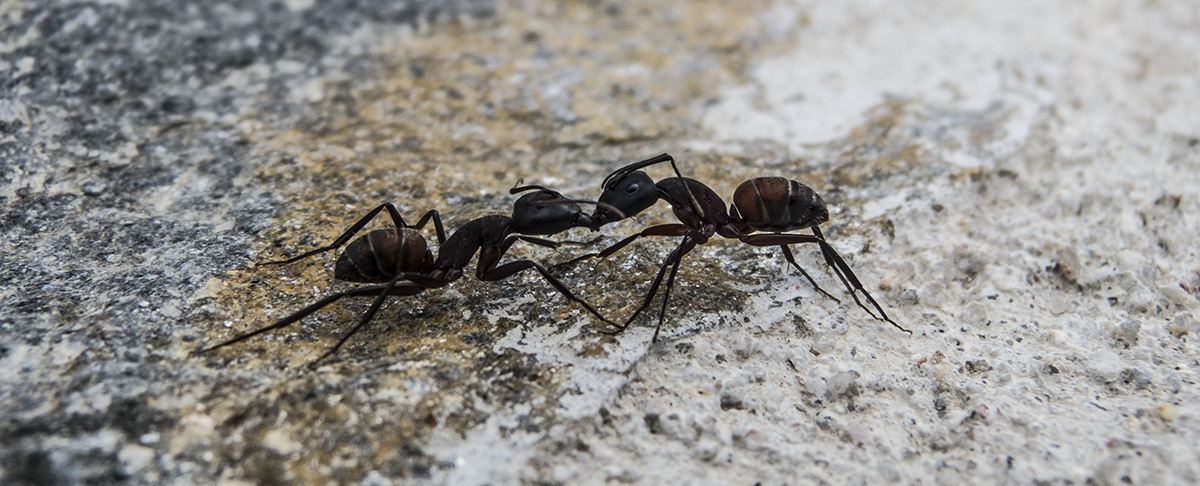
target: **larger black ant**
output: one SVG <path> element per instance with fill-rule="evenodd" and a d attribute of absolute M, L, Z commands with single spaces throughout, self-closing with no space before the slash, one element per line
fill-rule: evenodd
<path fill-rule="evenodd" d="M 670 267 L 659 320 L 652 341 L 656 341 L 665 316 L 671 288 L 683 257 L 698 245 L 704 244 L 715 234 L 760 247 L 779 245 L 786 259 L 822 294 L 840 303 L 837 299 L 823 290 L 797 263 L 788 244 L 817 243 L 828 266 L 834 270 L 858 305 L 876 319 L 888 322 L 900 330 L 911 333 L 888 318 L 883 309 L 865 289 L 841 256 L 825 240 L 817 225 L 828 221 L 828 211 L 823 200 L 809 187 L 799 182 L 778 177 L 755 178 L 741 184 L 736 190 L 727 213 L 722 199 L 707 185 L 681 175 L 672 156 L 664 154 L 619 168 L 605 178 L 599 204 L 592 216 L 597 227 L 635 215 L 648 208 L 660 199 L 668 202 L 680 223 L 651 226 L 601 251 L 571 260 L 568 264 L 592 257 L 607 257 L 639 238 L 649 236 L 684 236 L 679 245 L 663 262 L 641 306 L 614 333 L 622 332 L 643 311 L 647 309 L 660 286 L 666 269 Z M 677 176 L 654 182 L 641 168 L 668 161 Z M 857 298 L 860 291 L 881 315 L 881 320 Z M 812 235 L 786 233 L 811 227 Z"/>
<path fill-rule="evenodd" d="M 558 242 L 526 235 L 552 235 L 575 227 L 598 228 L 598 224 L 580 209 L 578 203 L 597 204 L 589 201 L 569 200 L 555 191 L 534 184 L 510 189 L 511 194 L 533 191 L 520 197 L 515 203 L 512 216 L 490 215 L 467 222 L 447 239 L 437 210 L 428 211 L 415 225 L 408 226 L 392 203 L 379 205 L 353 225 L 331 244 L 285 260 L 266 262 L 259 265 L 287 264 L 339 247 L 348 241 L 385 208 L 395 224 L 394 228 L 374 230 L 348 244 L 335 263 L 335 279 L 351 282 L 383 284 L 353 289 L 328 296 L 270 325 L 197 351 L 202 353 L 230 345 L 267 332 L 288 326 L 344 297 L 376 296 L 375 301 L 354 326 L 332 348 L 311 363 L 314 364 L 333 354 L 353 335 L 371 320 L 388 296 L 415 295 L 427 289 L 442 287 L 461 278 L 472 257 L 479 253 L 475 275 L 482 281 L 497 281 L 532 268 L 569 300 L 577 302 L 603 322 L 616 326 L 585 301 L 576 297 L 541 265 L 530 260 L 520 260 L 499 265 L 499 260 L 517 240 L 553 248 L 574 242 Z M 431 219 L 434 223 L 439 244 L 438 257 L 434 258 L 419 230 Z"/>

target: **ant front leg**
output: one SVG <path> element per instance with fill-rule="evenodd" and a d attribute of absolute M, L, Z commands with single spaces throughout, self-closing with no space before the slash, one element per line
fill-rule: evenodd
<path fill-rule="evenodd" d="M 678 270 L 682 260 L 682 257 L 692 250 L 696 246 L 698 242 L 690 237 L 686 237 L 683 245 L 674 253 L 679 253 L 675 259 L 668 277 L 658 324 L 652 337 L 652 344 L 656 343 L 667 312 L 670 294 Z"/>
<path fill-rule="evenodd" d="M 650 236 L 683 236 L 689 233 L 690 228 L 682 224 L 664 224 L 650 227 L 636 234 L 630 236 L 607 248 L 597 253 L 593 253 L 584 255 L 563 263 L 554 266 L 555 268 L 572 265 L 580 261 L 592 258 L 598 258 L 603 259 L 619 251 L 634 241 L 640 238 Z"/>
<path fill-rule="evenodd" d="M 264 262 L 256 264 L 260 266 L 289 264 L 314 255 L 338 248 L 348 242 L 377 215 L 386 208 L 397 229 L 409 227 L 392 203 L 384 203 L 370 211 L 335 240 L 330 245 L 306 252 L 300 255 L 284 260 Z M 433 220 L 440 245 L 445 239 L 445 234 L 439 214 L 436 210 L 430 210 L 421 217 L 417 224 L 411 227 L 420 230 L 429 220 Z"/>
<path fill-rule="evenodd" d="M 501 243 L 500 248 L 488 248 L 481 249 L 476 275 L 481 281 L 495 281 L 507 278 L 515 274 L 531 268 L 536 269 L 544 279 L 566 298 L 581 305 L 592 314 L 602 321 L 610 325 L 618 326 L 602 315 L 598 311 L 585 301 L 577 297 L 558 279 L 551 274 L 542 266 L 532 261 L 526 260 L 521 260 L 498 266 L 495 266 L 503 252 L 499 249 L 506 249 L 518 238 L 524 239 L 524 237 L 510 236 Z"/>
<path fill-rule="evenodd" d="M 784 246 L 792 244 L 817 243 L 820 247 L 827 264 L 833 269 L 849 292 L 857 305 L 877 320 L 882 320 L 911 335 L 911 331 L 902 327 L 890 319 L 880 305 L 862 285 L 851 269 L 837 251 L 824 240 L 819 234 L 811 235 L 806 235 L 783 233 L 771 233 L 742 236 L 738 239 L 747 244 L 760 247 L 780 245 Z M 857 298 L 858 291 L 862 293 L 865 298 L 878 310 L 883 319 L 878 317 Z"/>
<path fill-rule="evenodd" d="M 670 289 L 673 285 L 675 275 L 682 258 L 696 246 L 696 241 L 689 237 L 685 236 L 678 247 L 664 260 L 641 306 L 621 325 L 617 326 L 619 330 L 608 332 L 614 335 L 624 331 L 639 315 L 649 307 L 661 284 L 668 267 L 672 268 L 664 300 L 662 311 L 660 318 L 653 340 L 656 341 L 659 330 L 665 318 Z"/>
<path fill-rule="evenodd" d="M 585 242 L 567 241 L 558 241 L 522 235 L 518 235 L 516 238 L 529 243 L 554 249 L 558 249 L 559 247 L 564 245 L 579 246 L 590 246 L 600 241 L 603 237 L 599 237 Z M 507 251 L 507 247 L 501 249 L 502 253 Z"/>

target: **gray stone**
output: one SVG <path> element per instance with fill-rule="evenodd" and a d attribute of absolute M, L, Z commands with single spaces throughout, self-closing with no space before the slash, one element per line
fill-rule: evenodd
<path fill-rule="evenodd" d="M 0 34 L 0 209 L 0 484 L 409 483 L 413 484 L 1054 483 L 1195 484 L 1199 404 L 1195 383 L 1200 195 L 1200 53 L 1196 6 L 1186 1 L 1105 4 L 832 2 L 805 4 L 423 1 L 63 2 L 5 3 Z M 512 211 L 508 189 L 521 180 L 587 199 L 617 167 L 663 152 L 674 154 L 684 175 L 709 183 L 723 198 L 752 176 L 783 176 L 812 186 L 831 207 L 823 234 L 905 334 L 859 308 L 813 245 L 792 245 L 798 263 L 841 304 L 819 293 L 772 249 L 717 237 L 689 254 L 680 267 L 658 344 L 650 344 L 661 303 L 617 336 L 532 274 L 486 283 L 468 275 L 444 289 L 388 300 L 375 320 L 314 371 L 306 367 L 347 332 L 370 303 L 341 301 L 287 328 L 199 356 L 199 348 L 266 325 L 350 284 L 331 281 L 335 252 L 285 266 L 254 266 L 324 245 L 380 202 L 393 202 L 408 222 L 436 207 L 451 231 L 470 219 Z M 676 240 L 648 237 L 601 261 L 553 266 L 674 217 L 661 203 L 630 222 L 552 237 L 600 244 L 554 250 L 517 243 L 505 258 L 543 262 L 575 293 L 618 321 L 631 314 Z M 652 167 L 656 180 L 672 176 L 668 167 Z"/>

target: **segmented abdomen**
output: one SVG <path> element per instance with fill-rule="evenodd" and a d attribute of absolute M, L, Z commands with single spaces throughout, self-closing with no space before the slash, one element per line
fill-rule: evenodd
<path fill-rule="evenodd" d="M 416 231 L 406 228 L 400 229 L 393 228 L 375 230 L 349 243 L 335 264 L 335 278 L 344 281 L 366 283 L 385 283 L 401 272 L 422 272 L 428 259 L 428 251 L 425 239 Z"/>
<path fill-rule="evenodd" d="M 749 180 L 741 184 L 734 193 L 733 202 L 736 209 L 746 223 L 758 231 L 779 232 L 793 231 L 815 226 L 828 221 L 828 211 L 824 202 L 811 188 L 799 182 L 779 177 L 764 177 Z"/>

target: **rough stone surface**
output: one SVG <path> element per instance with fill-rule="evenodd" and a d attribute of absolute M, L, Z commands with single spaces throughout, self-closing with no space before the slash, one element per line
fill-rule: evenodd
<path fill-rule="evenodd" d="M 1192 484 L 1200 482 L 1200 319 L 1200 8 L 1193 2 L 1000 3 L 756 2 L 312 2 L 61 1 L 0 3 L 0 346 L 0 484 L 14 484 L 953 484 Z M 749 177 L 780 175 L 811 185 L 831 207 L 824 234 L 907 335 L 856 307 L 814 248 L 796 246 L 797 259 L 840 304 L 817 292 L 772 249 L 717 238 L 688 255 L 680 269 L 660 341 L 651 346 L 658 306 L 618 337 L 532 274 L 489 283 L 468 276 L 446 288 L 392 301 L 334 357 L 308 367 L 351 327 L 369 302 L 340 302 L 289 328 L 199 356 L 195 350 L 270 323 L 330 293 L 353 286 L 331 280 L 335 252 L 284 267 L 253 266 L 323 245 L 380 202 L 393 201 L 407 219 L 437 208 L 451 229 L 478 216 L 511 211 L 509 189 L 520 179 L 591 199 L 610 170 L 665 151 L 677 157 L 682 171 L 726 196 Z M 567 286 L 616 320 L 633 312 L 673 242 L 648 238 L 607 259 L 554 269 Z M 635 219 L 603 229 L 605 243 L 674 218 L 663 203 Z M 558 264 L 585 250 L 517 246 L 506 256 Z M 560 237 L 583 241 L 599 235 L 577 229 Z"/>

